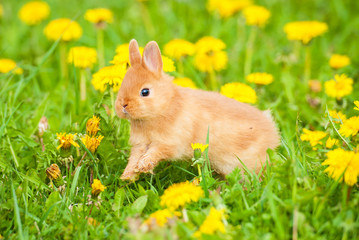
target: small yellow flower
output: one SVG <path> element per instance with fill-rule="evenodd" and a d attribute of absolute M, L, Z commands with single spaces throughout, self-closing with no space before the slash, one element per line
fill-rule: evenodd
<path fill-rule="evenodd" d="M 72 47 L 69 52 L 68 57 L 68 63 L 72 64 L 73 63 L 75 67 L 84 68 L 92 68 L 93 66 L 97 61 L 97 54 L 96 49 L 82 46 L 78 46 L 80 47 Z"/>
<path fill-rule="evenodd" d="M 348 119 L 342 124 L 340 130 L 339 128 L 339 133 L 345 137 L 353 136 L 357 134 L 359 131 L 359 116 L 355 116 Z"/>
<path fill-rule="evenodd" d="M 211 36 L 207 36 L 203 37 L 196 42 L 195 47 L 196 53 L 204 53 L 220 51 L 226 48 L 226 44 L 220 39 L 215 38 Z"/>
<path fill-rule="evenodd" d="M 246 80 L 251 83 L 254 83 L 260 85 L 267 85 L 273 82 L 273 75 L 266 73 L 261 73 L 257 72 L 259 73 L 253 73 L 246 76 Z"/>
<path fill-rule="evenodd" d="M 357 100 L 355 101 L 354 102 L 354 103 L 356 107 L 354 107 L 354 110 L 358 110 L 359 112 L 359 101 Z"/>
<path fill-rule="evenodd" d="M 248 7 L 247 7 L 243 10 L 243 14 L 246 20 L 246 24 L 248 25 L 252 25 L 262 27 L 267 23 L 271 15 L 271 12 L 267 9 L 266 8 L 261 6 L 252 5 Z"/>
<path fill-rule="evenodd" d="M 99 225 L 98 221 L 95 219 L 91 217 L 90 216 L 87 220 L 88 225 L 90 225 L 95 226 L 95 227 Z"/>
<path fill-rule="evenodd" d="M 99 127 L 100 119 L 100 118 L 94 115 L 93 116 L 93 117 L 88 120 L 86 124 L 86 128 L 87 134 L 91 136 L 95 136 L 100 129 Z"/>
<path fill-rule="evenodd" d="M 161 201 L 160 203 L 162 207 L 166 207 L 171 210 L 175 210 L 179 208 L 180 207 L 184 207 L 187 203 L 200 201 L 199 200 L 202 196 L 203 198 L 204 193 L 201 187 L 197 186 L 187 181 L 185 182 L 179 183 L 171 185 L 168 189 L 166 189 L 161 197 Z"/>
<path fill-rule="evenodd" d="M 91 186 L 92 190 L 91 193 L 93 196 L 94 197 L 98 196 L 100 193 L 104 191 L 107 187 L 106 187 L 102 184 L 100 180 L 96 179 L 95 180 L 94 178 L 93 183 Z"/>
<path fill-rule="evenodd" d="M 202 153 L 203 153 L 208 146 L 208 144 L 203 145 L 205 144 L 196 143 L 192 143 L 191 146 L 193 150 L 200 149 Z"/>
<path fill-rule="evenodd" d="M 108 88 L 106 87 L 110 87 L 112 88 L 114 92 L 118 92 L 119 89 L 122 83 L 122 82 L 127 70 L 127 66 L 124 64 L 116 64 L 118 65 L 113 65 L 104 67 L 102 68 L 96 73 L 92 75 L 92 80 L 91 82 L 95 89 L 100 91 L 103 92 Z"/>
<path fill-rule="evenodd" d="M 359 153 L 355 153 L 351 151 L 346 151 L 340 148 L 327 152 L 327 159 L 321 164 L 329 166 L 323 171 L 327 172 L 330 177 L 340 182 L 344 181 L 347 185 L 352 186 L 356 183 L 359 175 Z"/>
<path fill-rule="evenodd" d="M 340 111 L 333 110 L 329 110 L 329 115 L 334 119 L 333 122 L 338 123 L 344 122 L 347 118 L 345 114 L 344 114 Z"/>
<path fill-rule="evenodd" d="M 219 14 L 222 18 L 226 18 L 230 17 L 236 13 L 249 6 L 252 4 L 252 0 L 209 0 L 207 6 L 208 11 L 213 12 L 218 12 Z"/>
<path fill-rule="evenodd" d="M 173 60 L 167 57 L 162 55 L 163 69 L 164 72 L 172 72 L 176 70 L 176 66 L 175 68 Z"/>
<path fill-rule="evenodd" d="M 149 226 L 153 223 L 155 223 L 159 226 L 162 227 L 169 221 L 167 220 L 181 215 L 180 214 L 180 213 L 176 211 L 175 212 L 168 209 L 162 209 L 164 210 L 159 210 L 151 214 L 148 219 L 144 221 L 144 224 Z"/>
<path fill-rule="evenodd" d="M 43 21 L 43 20 L 47 19 L 50 13 L 50 9 L 49 5 L 45 2 L 41 1 L 31 1 L 22 6 L 18 14 L 19 17 L 21 21 L 28 25 L 36 25 Z"/>
<path fill-rule="evenodd" d="M 218 71 L 222 70 L 226 68 L 228 63 L 228 57 L 226 52 L 224 51 L 213 51 L 215 52 L 201 53 L 203 52 L 198 53 L 195 55 L 194 64 L 197 69 L 203 72 L 209 72 Z"/>
<path fill-rule="evenodd" d="M 216 233 L 217 232 L 226 233 L 225 226 L 222 220 L 225 216 L 224 215 L 224 210 L 217 210 L 216 208 L 212 207 L 211 207 L 209 215 L 206 218 L 200 227 L 199 230 L 194 233 L 195 238 L 201 238 L 202 233 L 203 234 L 212 235 Z"/>
<path fill-rule="evenodd" d="M 72 145 L 76 147 L 79 147 L 78 142 L 77 144 L 74 140 L 74 137 L 78 134 L 74 134 L 68 133 L 70 134 L 62 133 L 56 133 L 58 139 L 60 144 L 57 148 L 58 149 L 62 148 L 63 149 L 65 150 L 70 148 L 71 146 Z"/>
<path fill-rule="evenodd" d="M 312 131 L 304 128 L 303 131 L 304 132 L 300 137 L 301 140 L 304 141 L 309 141 L 311 146 L 312 146 L 314 150 L 316 149 L 315 146 L 319 144 L 320 145 L 322 145 L 322 141 L 321 143 L 320 141 L 327 136 L 327 133 L 326 133 L 322 131 Z"/>
<path fill-rule="evenodd" d="M 336 74 L 333 79 L 330 80 L 325 82 L 325 91 L 328 96 L 339 99 L 350 94 L 352 94 L 351 93 L 353 89 L 353 79 L 348 77 L 347 76 L 346 74 L 342 74 L 340 75 Z"/>
<path fill-rule="evenodd" d="M 317 93 L 321 92 L 322 88 L 321 82 L 317 80 L 309 80 L 308 85 L 309 83 L 309 87 L 312 92 Z"/>
<path fill-rule="evenodd" d="M 330 149 L 339 142 L 337 141 L 339 140 L 329 137 L 326 142 L 326 148 Z"/>
<path fill-rule="evenodd" d="M 180 60 L 182 57 L 191 56 L 194 54 L 195 50 L 195 45 L 192 43 L 183 39 L 176 39 L 169 41 L 164 47 L 164 51 L 165 55 L 166 55 L 177 60 Z"/>
<path fill-rule="evenodd" d="M 185 77 L 183 78 L 175 78 L 173 81 L 173 83 L 177 85 L 182 87 L 186 87 L 194 89 L 198 89 L 197 88 L 195 84 L 190 78 Z"/>
<path fill-rule="evenodd" d="M 94 153 L 97 149 L 99 146 L 101 142 L 104 137 L 100 135 L 96 137 L 97 136 L 91 136 L 85 135 L 85 137 L 81 138 L 81 140 L 88 150 L 92 153 Z"/>
<path fill-rule="evenodd" d="M 247 85 L 242 83 L 235 82 L 233 83 L 228 83 L 222 86 L 220 90 L 221 94 L 227 97 L 232 98 L 238 101 L 246 103 L 251 103 L 253 104 L 257 102 L 257 96 L 255 90 L 251 88 L 251 87 Z"/>
<path fill-rule="evenodd" d="M 284 30 L 287 35 L 288 40 L 298 40 L 302 42 L 303 44 L 307 44 L 314 38 L 323 34 L 328 31 L 328 26 L 327 24 L 323 22 L 313 21 L 297 21 L 288 23 L 284 26 Z"/>
<path fill-rule="evenodd" d="M 330 59 L 329 62 L 330 67 L 334 69 L 337 69 L 342 68 L 349 65 L 350 63 L 350 59 L 349 57 L 345 55 L 333 54 Z"/>
<path fill-rule="evenodd" d="M 44 32 L 45 36 L 50 40 L 56 41 L 57 39 L 61 38 L 62 41 L 68 41 L 75 40 L 79 39 L 82 35 L 82 29 L 80 25 L 76 22 L 66 18 L 58 18 L 60 19 L 53 20 L 45 27 Z"/>
<path fill-rule="evenodd" d="M 90 9 L 86 11 L 84 18 L 89 22 L 97 24 L 102 22 L 111 23 L 113 22 L 113 13 L 109 9 L 103 8 L 98 8 L 94 9 Z"/>
<path fill-rule="evenodd" d="M 0 73 L 7 73 L 11 71 L 12 71 L 16 74 L 22 74 L 23 72 L 22 68 L 18 67 L 17 66 L 16 62 L 10 59 L 0 59 Z"/>

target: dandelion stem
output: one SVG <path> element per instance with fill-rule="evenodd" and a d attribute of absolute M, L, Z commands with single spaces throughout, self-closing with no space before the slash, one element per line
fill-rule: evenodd
<path fill-rule="evenodd" d="M 64 42 L 60 42 L 59 46 L 60 50 L 60 63 L 61 75 L 63 79 L 68 79 L 68 74 L 66 58 L 66 43 Z"/>
<path fill-rule="evenodd" d="M 80 91 L 81 101 L 85 101 L 86 99 L 86 76 L 85 69 L 81 69 L 80 72 Z"/>
<path fill-rule="evenodd" d="M 305 61 L 304 78 L 304 84 L 307 86 L 310 79 L 311 71 L 311 51 L 310 46 L 305 46 Z"/>
<path fill-rule="evenodd" d="M 85 152 L 82 157 L 75 169 L 72 174 L 73 177 L 74 175 L 79 167 L 80 167 L 83 161 L 87 155 L 87 152 Z"/>
<path fill-rule="evenodd" d="M 218 82 L 216 77 L 215 70 L 214 72 L 213 70 L 209 72 L 210 87 L 212 91 L 218 90 Z"/>
<path fill-rule="evenodd" d="M 200 166 L 200 164 L 197 164 L 198 171 L 198 175 L 201 183 L 202 180 L 201 164 Z"/>
<path fill-rule="evenodd" d="M 184 74 L 184 70 L 183 59 L 182 58 L 177 61 L 178 73 L 182 74 L 183 75 Z"/>
<path fill-rule="evenodd" d="M 255 27 L 251 28 L 251 29 L 249 37 L 246 48 L 244 68 L 244 77 L 251 73 L 251 69 L 253 52 L 253 46 L 255 41 L 257 30 Z"/>
<path fill-rule="evenodd" d="M 104 30 L 102 29 L 97 29 L 97 46 L 98 54 L 99 68 L 103 68 L 105 66 L 104 51 Z"/>
<path fill-rule="evenodd" d="M 10 140 L 9 136 L 7 134 L 7 140 L 9 144 L 12 156 L 13 156 L 14 162 L 16 167 L 19 167 L 19 163 L 18 163 L 16 155 Z"/>

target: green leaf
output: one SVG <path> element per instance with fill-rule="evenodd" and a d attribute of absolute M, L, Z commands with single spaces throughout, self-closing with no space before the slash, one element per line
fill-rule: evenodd
<path fill-rule="evenodd" d="M 113 211 L 117 211 L 120 210 L 123 205 L 123 204 L 125 197 L 125 190 L 122 188 L 120 188 L 120 189 L 116 191 L 113 204 L 112 205 L 112 209 Z"/>
<path fill-rule="evenodd" d="M 146 206 L 148 200 L 148 196 L 147 195 L 143 195 L 145 196 L 142 196 L 135 200 L 136 201 L 132 204 L 131 209 L 133 213 L 136 213 L 141 214 L 143 210 Z"/>

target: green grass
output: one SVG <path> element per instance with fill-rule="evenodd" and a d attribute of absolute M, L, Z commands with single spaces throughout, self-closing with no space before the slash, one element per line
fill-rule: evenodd
<path fill-rule="evenodd" d="M 272 73 L 275 79 L 273 83 L 257 90 L 258 98 L 257 106 L 261 109 L 271 109 L 282 136 L 281 146 L 275 151 L 269 151 L 270 161 L 260 178 L 251 172 L 235 170 L 224 179 L 207 171 L 202 186 L 209 194 L 198 202 L 187 206 L 189 222 L 178 220 L 170 226 L 147 232 L 142 231 L 138 226 L 152 213 L 160 208 L 160 197 L 167 188 L 174 183 L 192 180 L 197 174 L 196 168 L 185 162 L 163 162 L 155 170 L 155 175 L 143 175 L 134 183 L 123 182 L 119 178 L 126 165 L 130 150 L 128 142 L 130 125 L 126 120 L 111 119 L 102 105 L 111 106 L 110 94 L 97 92 L 88 83 L 86 103 L 79 102 L 78 89 L 79 71 L 69 65 L 69 81 L 61 79 L 58 44 L 47 40 L 42 32 L 49 19 L 34 27 L 28 27 L 18 19 L 17 12 L 26 1 L 3 1 L 4 15 L 0 22 L 0 58 L 13 58 L 24 70 L 24 75 L 0 74 L 0 235 L 7 239 L 152 239 L 156 238 L 165 239 L 190 239 L 207 215 L 211 206 L 226 209 L 227 233 L 207 237 L 210 239 L 359 239 L 359 198 L 358 185 L 353 186 L 347 200 L 347 186 L 330 179 L 321 164 L 326 158 L 327 149 L 323 148 L 313 151 L 308 143 L 299 140 L 303 127 L 326 131 L 342 142 L 346 141 L 355 149 L 359 138 L 341 139 L 334 129 L 334 125 L 326 116 L 326 109 L 338 109 L 349 116 L 358 115 L 353 109 L 353 101 L 359 99 L 358 42 L 359 16 L 359 2 L 354 0 L 310 1 L 295 1 L 273 0 L 255 2 L 266 7 L 273 13 L 267 26 L 259 30 L 254 45 L 252 70 Z M 227 69 L 217 74 L 220 84 L 237 81 L 245 82 L 243 74 L 246 43 L 250 32 L 250 27 L 246 26 L 240 14 L 224 20 L 208 13 L 205 1 L 174 1 L 152 0 L 144 4 L 150 17 L 144 17 L 138 1 L 62 1 L 48 1 L 51 8 L 50 18 L 67 17 L 77 20 L 85 32 L 77 42 L 70 42 L 69 46 L 84 45 L 96 48 L 96 32 L 92 25 L 83 19 L 84 12 L 89 8 L 108 7 L 114 12 L 115 21 L 105 31 L 105 58 L 107 63 L 114 57 L 116 46 L 136 37 L 142 47 L 150 40 L 156 40 L 161 48 L 171 39 L 182 38 L 195 42 L 203 36 L 209 35 L 220 38 L 226 43 L 229 62 Z M 325 92 L 311 93 L 302 82 L 304 70 L 304 48 L 300 47 L 297 62 L 277 62 L 279 57 L 287 56 L 295 52 L 295 43 L 287 40 L 283 28 L 285 23 L 297 20 L 317 20 L 326 22 L 329 26 L 329 31 L 311 43 L 312 57 L 312 78 L 323 82 L 333 78 L 334 71 L 329 68 L 328 61 L 332 53 L 348 54 L 352 61 L 351 65 L 340 71 L 354 79 L 354 91 L 340 102 L 326 96 Z M 94 113 L 101 117 L 101 133 L 104 137 L 96 154 L 87 158 L 86 163 L 71 176 L 85 149 L 81 143 L 79 156 L 72 147 L 73 162 L 68 169 L 60 162 L 56 132 L 85 133 L 86 122 Z M 45 171 L 52 163 L 58 163 L 65 177 L 66 187 L 63 194 L 51 188 Z M 101 195 L 101 204 L 98 208 L 88 204 L 88 196 L 91 192 L 90 179 L 90 161 L 96 177 L 108 188 Z M 184 76 L 191 78 L 200 87 L 206 89 L 205 80 L 207 76 L 195 69 L 191 58 L 184 62 Z M 43 137 L 45 148 L 43 153 L 37 133 L 39 121 L 43 115 L 48 118 L 50 127 Z M 315 107 L 310 107 L 307 96 L 318 98 L 319 104 Z M 99 223 L 95 226 L 86 223 L 89 216 Z M 92 73 L 99 69 L 96 65 Z"/>

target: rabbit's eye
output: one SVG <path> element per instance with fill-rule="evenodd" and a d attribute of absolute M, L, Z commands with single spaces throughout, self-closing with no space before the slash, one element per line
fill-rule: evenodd
<path fill-rule="evenodd" d="M 149 96 L 150 92 L 151 91 L 147 88 L 145 88 L 141 90 L 141 96 L 145 97 Z"/>

